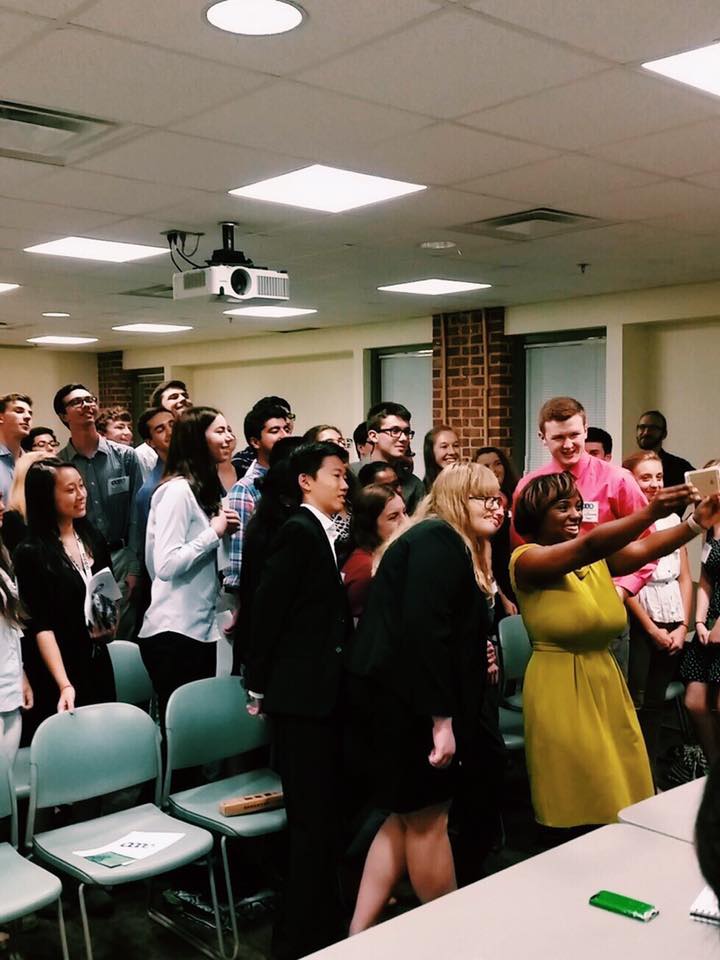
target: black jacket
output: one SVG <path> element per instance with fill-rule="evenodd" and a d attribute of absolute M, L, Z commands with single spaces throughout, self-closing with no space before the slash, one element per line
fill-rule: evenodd
<path fill-rule="evenodd" d="M 253 600 L 246 678 L 247 689 L 264 695 L 263 707 L 266 713 L 321 718 L 328 717 L 338 705 L 346 648 L 352 628 L 352 622 L 342 581 L 327 537 L 318 519 L 308 509 L 302 508 L 285 523 L 273 544 Z"/>

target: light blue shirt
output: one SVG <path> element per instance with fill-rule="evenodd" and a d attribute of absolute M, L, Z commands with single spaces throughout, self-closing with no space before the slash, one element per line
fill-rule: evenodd
<path fill-rule="evenodd" d="M 5 506 L 7 507 L 9 496 L 14 474 L 15 460 L 9 449 L 4 445 L 0 443 L 0 490 Z"/>

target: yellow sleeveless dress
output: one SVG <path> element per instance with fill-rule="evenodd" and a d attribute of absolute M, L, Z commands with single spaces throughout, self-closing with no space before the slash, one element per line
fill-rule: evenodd
<path fill-rule="evenodd" d="M 655 794 L 647 753 L 632 701 L 620 670 L 608 646 L 625 628 L 626 613 L 614 587 L 606 561 L 600 561 L 560 577 L 555 583 L 530 590 L 519 589 L 515 579 L 515 563 L 521 554 L 535 545 L 529 543 L 514 550 L 510 565 L 511 580 L 533 648 L 522 689 L 527 764 L 536 819 L 546 826 L 563 827 L 616 822 L 618 810 Z"/>

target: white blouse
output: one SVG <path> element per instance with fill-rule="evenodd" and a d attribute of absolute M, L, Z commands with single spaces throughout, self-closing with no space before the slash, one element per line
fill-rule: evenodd
<path fill-rule="evenodd" d="M 682 623 L 685 619 L 679 580 L 681 565 L 681 547 L 672 553 L 659 559 L 655 570 L 651 578 L 637 595 L 639 603 L 651 619 L 657 623 Z M 670 529 L 682 522 L 676 514 L 672 514 L 655 522 L 656 530 Z"/>
<path fill-rule="evenodd" d="M 0 616 L 0 713 L 10 712 L 19 709 L 23 704 L 22 683 L 21 630 L 4 617 Z M 7 588 L 17 597 L 15 584 L 1 568 L 0 574 Z"/>
<path fill-rule="evenodd" d="M 152 581 L 150 606 L 145 615 L 139 637 L 144 638 L 167 632 L 174 632 L 201 642 L 214 642 L 220 637 L 215 621 L 215 609 L 219 591 L 217 552 L 220 540 L 184 478 L 177 477 L 161 485 L 152 497 L 146 536 L 146 565 Z"/>

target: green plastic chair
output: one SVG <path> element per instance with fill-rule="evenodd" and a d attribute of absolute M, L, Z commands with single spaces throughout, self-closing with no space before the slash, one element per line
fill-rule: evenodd
<path fill-rule="evenodd" d="M 234 940 L 232 958 L 238 954 L 239 941 L 232 884 L 227 853 L 227 842 L 275 833 L 286 827 L 286 815 L 283 809 L 256 812 L 248 815 L 225 817 L 219 812 L 219 802 L 232 797 L 282 789 L 280 778 L 269 769 L 258 769 L 170 794 L 172 771 L 196 767 L 245 754 L 269 743 L 268 722 L 248 715 L 246 709 L 246 695 L 239 678 L 228 676 L 193 681 L 175 690 L 169 699 L 166 715 L 167 757 L 163 799 L 172 815 L 193 824 L 206 828 L 219 836 L 231 927 Z"/>
<path fill-rule="evenodd" d="M 57 714 L 45 720 L 36 731 L 31 746 L 31 788 L 26 840 L 36 857 L 79 881 L 78 895 L 87 959 L 92 960 L 92 946 L 84 893 L 87 885 L 109 887 L 157 876 L 206 857 L 219 942 L 222 946 L 221 924 L 210 855 L 213 843 L 212 834 L 179 821 L 160 810 L 161 772 L 159 732 L 149 715 L 131 704 L 106 703 L 77 708 L 74 712 Z M 79 823 L 35 834 L 35 821 L 38 810 L 77 802 L 148 782 L 154 780 L 156 801 Z M 75 852 L 103 847 L 134 830 L 178 833 L 183 836 L 170 846 L 144 859 L 114 868 L 90 861 Z"/>
<path fill-rule="evenodd" d="M 0 924 L 9 923 L 53 903 L 57 904 L 59 932 L 63 959 L 69 958 L 61 899 L 62 885 L 58 878 L 41 867 L 29 861 L 18 853 L 18 826 L 16 794 L 9 765 L 4 753 L 0 752 L 0 820 L 10 819 L 10 843 L 0 843 Z"/>
<path fill-rule="evenodd" d="M 25 799 L 29 797 L 30 791 L 30 747 L 24 747 L 19 749 L 16 755 L 12 771 L 12 777 L 14 785 L 15 793 L 17 799 Z"/>
<path fill-rule="evenodd" d="M 122 640 L 116 640 L 108 644 L 108 651 L 112 662 L 116 691 L 116 698 L 118 702 L 133 704 L 137 706 L 150 703 L 155 695 L 151 679 L 143 662 L 138 644 L 130 641 Z"/>
<path fill-rule="evenodd" d="M 499 626 L 499 639 L 502 661 L 502 679 L 503 685 L 508 682 L 514 682 L 521 685 L 529 661 L 532 654 L 532 646 L 523 621 L 519 614 L 501 619 Z M 517 692 L 504 698 L 504 706 L 510 710 L 522 712 L 522 691 Z"/>

